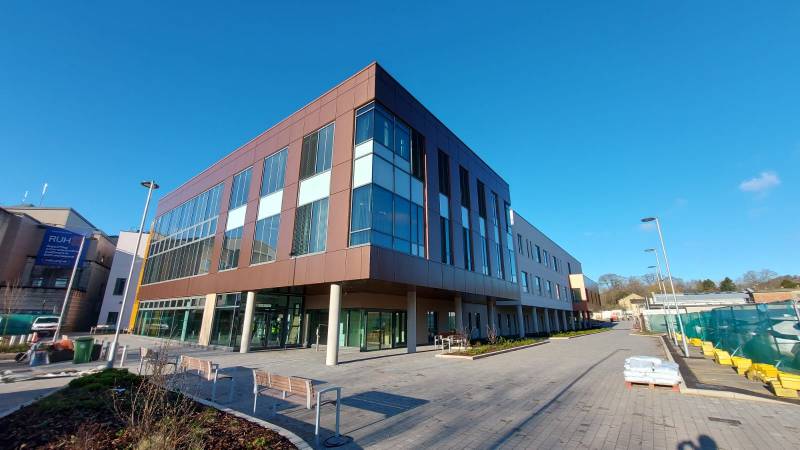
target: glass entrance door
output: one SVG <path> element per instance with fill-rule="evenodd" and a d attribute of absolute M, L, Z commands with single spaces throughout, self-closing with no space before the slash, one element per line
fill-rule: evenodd
<path fill-rule="evenodd" d="M 377 350 L 381 349 L 381 336 L 382 332 L 381 319 L 381 312 L 369 311 L 366 314 L 366 350 Z"/>

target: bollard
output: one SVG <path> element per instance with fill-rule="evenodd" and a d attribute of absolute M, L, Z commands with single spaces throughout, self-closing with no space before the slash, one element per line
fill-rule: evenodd
<path fill-rule="evenodd" d="M 13 336 L 10 337 L 9 346 L 14 346 L 16 343 L 16 336 L 11 335 Z"/>
<path fill-rule="evenodd" d="M 22 334 L 23 335 L 19 335 L 18 343 L 21 344 L 27 343 L 26 342 L 26 335 Z"/>
<path fill-rule="evenodd" d="M 102 344 L 100 352 L 99 360 L 104 360 L 107 358 L 108 354 L 108 347 L 107 342 L 103 341 Z"/>
<path fill-rule="evenodd" d="M 124 366 L 127 353 L 127 345 L 124 345 L 122 348 L 122 354 L 119 366 L 121 368 Z"/>

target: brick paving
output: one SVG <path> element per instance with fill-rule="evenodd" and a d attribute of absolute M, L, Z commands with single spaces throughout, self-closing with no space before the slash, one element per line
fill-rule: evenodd
<path fill-rule="evenodd" d="M 549 344 L 474 361 L 439 359 L 430 350 L 408 355 L 399 350 L 370 353 L 345 352 L 338 367 L 324 367 L 324 352 L 311 349 L 263 352 L 246 354 L 186 348 L 175 350 L 214 360 L 238 379 L 233 403 L 221 403 L 250 415 L 252 406 L 252 382 L 248 368 L 259 368 L 281 374 L 312 378 L 322 386 L 343 386 L 342 432 L 355 440 L 347 448 L 471 448 L 648 449 L 747 448 L 800 449 L 800 406 L 683 395 L 667 389 L 625 388 L 621 375 L 623 360 L 630 355 L 665 356 L 656 338 L 630 336 L 625 322 L 616 329 L 605 333 Z M 256 416 L 285 427 L 313 443 L 314 412 L 291 404 L 280 405 L 278 415 L 271 415 L 271 399 L 261 397 Z M 323 438 L 330 435 L 334 420 L 333 407 L 323 408 Z M 125 335 L 122 341 L 137 345 L 147 339 Z M 227 386 L 220 385 L 218 400 L 226 398 Z"/>

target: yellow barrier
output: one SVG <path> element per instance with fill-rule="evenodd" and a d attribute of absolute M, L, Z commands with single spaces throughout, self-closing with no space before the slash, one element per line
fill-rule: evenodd
<path fill-rule="evenodd" d="M 730 366 L 732 365 L 731 357 L 727 351 L 720 350 L 716 349 L 718 350 L 714 350 L 714 359 L 718 364 Z"/>
<path fill-rule="evenodd" d="M 792 374 L 785 372 L 778 372 L 778 379 L 783 388 L 796 390 L 800 390 L 800 375 Z"/>
<path fill-rule="evenodd" d="M 799 398 L 797 390 L 783 387 L 781 383 L 777 381 L 770 381 L 769 384 L 776 396 L 786 398 L 792 398 L 796 399 Z"/>

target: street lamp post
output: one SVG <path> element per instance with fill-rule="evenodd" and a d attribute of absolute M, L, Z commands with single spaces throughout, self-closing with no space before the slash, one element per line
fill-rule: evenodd
<path fill-rule="evenodd" d="M 673 341 L 676 346 L 678 345 L 677 341 L 677 337 L 674 332 L 673 325 L 673 321 L 669 314 L 669 309 L 667 301 L 666 289 L 663 280 L 660 264 L 660 260 L 657 253 L 656 249 L 652 248 L 644 249 L 645 252 L 654 254 L 656 259 L 656 266 L 650 266 L 657 269 L 656 273 L 659 286 L 661 290 L 664 297 L 664 308 L 668 323 L 671 330 L 669 334 Z M 675 306 L 675 314 L 677 315 L 679 312 L 676 305 L 672 305 Z"/>
<path fill-rule="evenodd" d="M 141 185 L 147 188 L 148 192 L 139 228 L 136 246 L 133 254 L 125 287 L 120 311 L 117 318 L 116 328 L 113 342 L 110 347 L 106 364 L 107 369 L 113 367 L 120 331 L 121 323 L 130 290 L 133 273 L 138 256 L 145 222 L 153 190 L 158 189 L 159 185 L 152 181 L 141 181 Z"/>
<path fill-rule="evenodd" d="M 645 223 L 655 221 L 662 249 L 662 251 L 665 261 L 665 265 L 670 285 L 674 305 L 676 309 L 676 315 L 679 326 L 680 332 L 683 337 L 682 339 L 684 355 L 688 358 L 689 354 L 687 340 L 682 319 L 679 313 L 677 299 L 670 267 L 659 219 L 656 217 L 647 217 L 640 220 Z"/>

